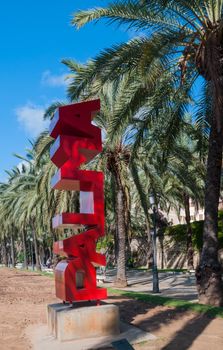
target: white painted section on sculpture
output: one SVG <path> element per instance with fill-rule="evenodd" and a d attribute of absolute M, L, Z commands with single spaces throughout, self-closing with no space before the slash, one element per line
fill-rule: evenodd
<path fill-rule="evenodd" d="M 90 192 L 80 191 L 80 213 L 89 214 L 94 214 L 94 196 L 93 192 Z"/>

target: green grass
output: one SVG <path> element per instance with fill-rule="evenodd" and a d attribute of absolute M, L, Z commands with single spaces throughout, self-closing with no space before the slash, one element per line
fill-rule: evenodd
<path fill-rule="evenodd" d="M 51 273 L 43 271 L 33 271 L 31 272 L 35 272 L 39 274 L 44 276 L 53 277 L 54 279 L 54 273 Z"/>
<path fill-rule="evenodd" d="M 49 277 L 53 277 L 54 279 L 54 273 L 52 273 L 44 271 L 40 271 L 29 269 L 25 269 L 21 268 L 23 269 L 16 269 L 16 271 L 20 271 L 25 272 L 34 273 L 40 275 Z"/>
<path fill-rule="evenodd" d="M 174 269 L 168 268 L 166 269 L 158 269 L 158 272 L 186 272 L 189 270 L 187 269 Z"/>
<path fill-rule="evenodd" d="M 138 292 L 131 292 L 113 289 L 112 288 L 108 288 L 109 294 L 125 296 L 126 297 L 142 301 L 147 302 L 154 305 L 168 306 L 173 307 L 177 309 L 188 311 L 193 311 L 193 312 L 205 314 L 211 317 L 219 317 L 223 318 L 223 307 L 216 307 L 208 305 L 204 305 L 197 303 L 192 303 L 188 301 L 175 299 L 163 296 L 147 294 Z"/>
<path fill-rule="evenodd" d="M 158 272 L 184 272 L 184 273 L 188 271 L 188 269 L 174 269 L 169 268 L 165 269 L 158 269 Z M 147 272 L 148 271 L 152 271 L 152 269 L 149 269 L 145 267 L 138 267 L 134 268 L 129 268 L 127 269 L 131 271 L 132 270 L 143 271 Z"/>

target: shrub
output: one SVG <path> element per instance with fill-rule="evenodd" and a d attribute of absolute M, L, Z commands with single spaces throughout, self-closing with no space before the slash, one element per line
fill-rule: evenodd
<path fill-rule="evenodd" d="M 186 233 L 187 231 L 186 224 L 178 224 L 180 225 L 171 226 L 166 228 L 164 232 L 165 236 L 169 236 L 172 241 L 176 243 L 182 243 L 186 244 L 186 240 L 187 236 Z M 202 247 L 202 237 L 203 227 L 204 221 L 202 220 L 200 221 L 196 221 L 191 223 L 192 231 L 192 236 L 193 248 L 198 251 L 200 251 Z M 221 209 L 218 214 L 218 232 L 219 244 L 220 248 L 223 248 L 223 212 Z"/>

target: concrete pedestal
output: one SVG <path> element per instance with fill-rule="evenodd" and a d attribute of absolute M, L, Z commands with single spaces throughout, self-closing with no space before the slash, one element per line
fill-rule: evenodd
<path fill-rule="evenodd" d="M 47 307 L 48 315 L 48 327 L 51 334 L 60 341 L 64 341 L 82 339 L 106 336 L 116 335 L 120 333 L 119 326 L 119 310 L 117 306 L 110 304 L 95 306 L 87 306 L 73 307 L 69 305 L 59 304 L 52 304 Z"/>

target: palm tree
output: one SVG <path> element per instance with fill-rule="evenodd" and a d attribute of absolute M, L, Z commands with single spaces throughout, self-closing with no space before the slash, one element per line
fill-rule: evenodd
<path fill-rule="evenodd" d="M 29 232 L 33 241 L 36 261 L 36 266 L 37 270 L 40 270 L 39 245 L 38 236 L 41 236 L 44 226 L 47 221 L 46 211 L 44 207 L 47 202 L 42 191 L 39 191 L 39 182 L 44 174 L 44 168 L 41 172 L 41 167 L 36 167 L 34 160 L 34 151 L 29 151 L 27 157 L 22 160 L 27 164 L 23 165 L 21 170 L 16 167 L 9 171 L 8 172 L 9 178 L 8 183 L 4 185 L 4 188 L 0 202 L 2 209 L 0 212 L 1 222 L 3 222 L 9 235 L 11 236 L 11 257 L 13 262 L 13 247 L 14 243 L 13 240 L 15 232 L 19 232 L 22 240 L 24 259 L 24 267 L 27 268 L 27 264 L 26 237 Z M 41 166 L 43 167 L 43 160 Z"/>
<path fill-rule="evenodd" d="M 198 141 L 191 138 L 187 131 L 189 124 L 185 124 L 179 133 L 178 137 L 172 140 L 171 148 L 166 141 L 165 133 L 157 134 L 157 129 L 162 128 L 163 122 L 159 117 L 150 129 L 150 137 L 144 140 L 144 147 L 139 150 L 138 155 L 133 161 L 134 167 L 133 171 L 135 183 L 139 189 L 140 196 L 143 196 L 141 203 L 145 208 L 144 212 L 148 214 L 148 193 L 152 193 L 159 197 L 159 205 L 163 212 L 167 213 L 172 206 L 178 213 L 182 207 L 186 212 L 187 224 L 187 248 L 188 268 L 193 269 L 192 231 L 190 223 L 190 205 L 189 200 L 193 199 L 197 205 L 203 205 L 204 173 L 204 166 L 200 161 L 195 151 L 197 146 Z M 192 125 L 189 132 L 196 131 L 196 135 L 199 135 Z"/>
<path fill-rule="evenodd" d="M 176 154 L 181 151 L 177 142 L 178 138 L 184 136 L 188 128 L 191 133 L 195 133 L 195 129 L 183 114 L 183 108 L 181 108 L 184 99 L 182 94 L 177 94 L 170 80 L 170 74 L 165 75 L 158 85 L 152 91 L 142 94 L 143 84 L 141 80 L 134 79 L 134 74 L 133 76 L 125 74 L 123 78 L 116 81 L 113 85 L 117 89 L 121 87 L 120 91 L 124 88 L 124 93 L 118 95 L 119 98 L 114 99 L 115 107 L 108 105 L 111 110 L 112 116 L 109 120 L 109 124 L 106 131 L 109 140 L 114 142 L 116 139 L 115 135 L 122 133 L 127 124 L 131 138 L 131 146 L 130 150 L 131 154 L 130 170 L 139 196 L 140 204 L 144 211 L 149 250 L 148 255 L 148 266 L 151 266 L 152 260 L 152 255 L 150 237 L 150 223 L 151 219 L 149 213 L 150 204 L 149 201 L 149 193 L 158 193 L 163 196 L 164 189 L 162 182 L 163 173 L 169 165 L 169 160 L 164 161 L 164 155 L 176 158 Z M 108 88 L 109 83 L 103 84 L 100 78 L 94 80 L 93 84 L 88 84 L 87 79 L 82 89 L 77 87 L 76 78 L 81 79 L 83 72 L 88 70 L 88 66 L 83 66 L 77 65 L 73 60 L 64 60 L 64 62 L 71 70 L 74 74 L 73 80 L 68 89 L 68 94 L 71 99 L 91 97 L 93 95 L 103 96 L 104 91 Z M 160 91 L 175 98 L 175 109 L 174 113 L 170 113 L 167 103 L 162 101 L 164 95 Z M 189 222 L 188 224 L 188 251 L 191 252 L 190 256 L 190 268 L 192 268 L 192 234 Z M 173 125 L 171 135 L 167 138 L 165 133 L 159 131 L 163 128 L 168 127 L 168 123 Z M 184 161 L 186 163 L 192 157 L 192 153 L 188 150 L 187 154 L 180 164 Z M 187 175 L 184 182 L 189 179 L 188 169 L 184 168 L 184 176 Z M 142 102 L 144 107 L 138 110 L 138 106 L 142 106 Z M 200 137 L 198 130 L 195 135 Z M 125 117 L 120 122 L 120 116 Z M 157 118 L 158 111 L 161 117 Z M 188 135 L 188 140 L 192 137 Z M 159 159 L 157 163 L 153 161 Z M 117 129 L 117 120 L 119 124 Z M 133 193 L 131 190 L 131 198 Z M 195 182 L 193 184 L 195 188 Z"/>
<path fill-rule="evenodd" d="M 135 75 L 145 76 L 153 86 L 165 70 L 171 71 L 175 76 L 175 83 L 179 89 L 183 89 L 185 85 L 192 87 L 200 75 L 203 80 L 203 88 L 210 93 L 204 98 L 208 103 L 203 110 L 204 117 L 208 117 L 210 127 L 209 132 L 209 148 L 207 164 L 205 195 L 205 217 L 203 233 L 203 247 L 200 262 L 196 272 L 199 299 L 200 303 L 208 303 L 214 305 L 223 305 L 223 294 L 220 264 L 218 260 L 218 244 L 217 223 L 222 159 L 223 121 L 223 80 L 222 73 L 223 57 L 222 42 L 223 4 L 222 0 L 211 1 L 207 0 L 187 1 L 182 0 L 170 1 L 157 0 L 145 1 L 138 1 L 130 0 L 111 3 L 105 8 L 97 8 L 92 10 L 77 12 L 72 22 L 75 26 L 80 27 L 89 22 L 103 18 L 108 19 L 110 23 L 122 24 L 142 32 L 144 34 L 126 43 L 118 45 L 104 51 L 92 61 L 87 71 L 82 74 L 82 79 L 77 80 L 77 89 L 94 80 L 96 76 L 100 76 L 101 81 L 105 82 L 109 79 L 114 79 L 127 72 L 134 71 Z M 209 115 L 205 114 L 209 108 Z"/>
<path fill-rule="evenodd" d="M 186 146 L 182 147 L 182 146 L 178 148 L 178 154 L 168 162 L 167 170 L 164 174 L 164 190 L 167 197 L 170 203 L 172 202 L 175 207 L 177 207 L 179 213 L 180 208 L 183 208 L 185 212 L 186 225 L 187 229 L 187 265 L 188 269 L 193 270 L 194 268 L 193 256 L 194 254 L 192 242 L 192 229 L 191 224 L 190 201 L 193 201 L 197 207 L 203 206 L 204 178 L 204 168 L 202 164 L 198 160 L 193 153 L 189 152 Z"/>
<path fill-rule="evenodd" d="M 36 202 L 36 193 L 37 175 L 34 167 L 31 163 L 24 169 L 26 170 L 17 174 L 17 176 L 12 179 L 8 186 L 8 190 L 5 194 L 5 198 L 8 202 L 9 205 L 8 208 L 11 215 L 11 220 L 8 221 L 12 226 L 12 223 L 16 223 L 17 227 L 21 228 L 22 232 L 22 236 L 23 242 L 24 252 L 26 251 L 25 247 L 24 236 L 24 225 L 32 230 L 36 261 L 36 266 L 37 270 L 40 270 L 39 252 L 35 224 L 37 221 L 35 216 L 32 212 L 32 208 Z M 26 252 L 25 255 L 26 258 Z"/>

